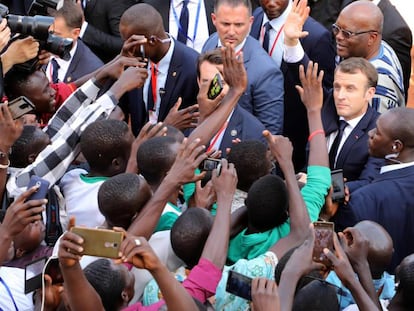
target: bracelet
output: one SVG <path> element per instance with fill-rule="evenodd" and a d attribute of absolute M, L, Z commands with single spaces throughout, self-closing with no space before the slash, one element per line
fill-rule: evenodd
<path fill-rule="evenodd" d="M 308 140 L 309 143 L 314 137 L 315 136 L 319 134 L 321 134 L 325 135 L 325 133 L 323 129 L 319 129 L 314 131 L 309 135 Z"/>
<path fill-rule="evenodd" d="M 10 165 L 10 161 L 8 158 L 8 163 L 6 164 L 0 164 L 0 169 L 7 169 Z"/>

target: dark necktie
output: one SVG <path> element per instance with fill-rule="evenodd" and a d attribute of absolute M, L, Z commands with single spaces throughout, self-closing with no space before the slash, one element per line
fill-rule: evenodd
<path fill-rule="evenodd" d="M 188 29 L 189 19 L 189 11 L 187 6 L 189 1 L 190 0 L 184 0 L 180 16 L 179 23 L 180 23 L 177 38 L 177 40 L 185 44 L 186 44 L 187 40 Z"/>
<path fill-rule="evenodd" d="M 341 141 L 344 131 L 344 130 L 348 125 L 348 123 L 344 120 L 340 120 L 339 122 L 339 126 L 337 135 L 330 149 L 329 154 L 329 160 L 331 169 L 334 169 L 335 167 L 335 159 L 338 151 L 339 145 Z"/>
<path fill-rule="evenodd" d="M 51 62 L 52 68 L 52 73 L 51 77 L 52 79 L 52 83 L 58 83 L 58 71 L 60 67 L 56 60 L 57 59 L 52 58 Z"/>
<path fill-rule="evenodd" d="M 270 24 L 270 22 L 266 22 L 264 26 L 265 29 L 263 41 L 263 47 L 268 53 L 269 51 L 269 35 L 270 29 L 273 27 Z"/>

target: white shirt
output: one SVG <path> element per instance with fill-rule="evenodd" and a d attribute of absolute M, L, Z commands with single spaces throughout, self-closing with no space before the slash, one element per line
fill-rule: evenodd
<path fill-rule="evenodd" d="M 412 166 L 414 165 L 414 162 L 406 162 L 408 163 L 394 164 L 388 165 L 381 167 L 380 171 L 380 175 L 381 174 L 395 170 L 402 169 L 407 167 Z"/>
<path fill-rule="evenodd" d="M 0 310 L 16 310 L 13 301 L 15 302 L 17 307 L 19 311 L 24 311 L 33 310 L 34 307 L 32 297 L 32 293 L 24 294 L 25 270 L 23 269 L 11 267 L 0 267 L 0 276 L 4 282 L 0 282 Z M 8 289 L 10 292 L 9 294 Z"/>
<path fill-rule="evenodd" d="M 337 153 L 335 159 L 335 165 L 336 163 L 337 157 L 341 150 L 347 138 L 363 117 L 366 114 L 364 114 L 360 116 L 351 120 L 345 121 L 349 124 L 345 127 L 343 134 L 343 135 L 339 144 Z M 335 139 L 338 133 L 338 131 L 336 131 L 332 133 L 327 137 L 327 142 L 328 150 L 330 150 Z M 344 118 L 340 117 L 340 120 L 344 120 Z"/>
<path fill-rule="evenodd" d="M 203 46 L 205 42 L 209 36 L 209 32 L 207 19 L 205 5 L 203 0 L 189 0 L 187 7 L 189 11 L 189 24 L 187 36 L 188 36 L 187 40 L 186 45 L 192 48 L 200 53 Z M 178 34 L 179 24 L 179 20 L 183 4 L 183 0 L 172 0 L 171 2 L 169 16 L 169 33 L 176 39 Z M 198 17 L 197 21 L 197 11 L 199 10 Z"/>
<path fill-rule="evenodd" d="M 157 65 L 157 94 L 156 101 L 154 104 L 155 118 L 158 118 L 159 115 L 161 99 L 163 95 L 163 90 L 164 90 L 169 68 L 170 65 L 175 44 L 174 40 L 170 40 L 170 46 L 167 52 Z M 151 61 L 148 67 L 148 77 L 144 83 L 143 92 L 143 99 L 148 112 L 148 98 L 149 90 L 151 79 Z M 149 119 L 155 124 L 158 120 L 153 120 Z"/>
<path fill-rule="evenodd" d="M 77 46 L 77 42 L 78 41 L 74 40 L 73 45 L 70 51 L 70 59 L 66 61 L 56 56 L 52 56 L 51 59 L 55 59 L 57 62 L 59 66 L 58 73 L 58 78 L 59 82 L 63 82 L 74 55 L 76 51 Z M 53 70 L 51 61 L 49 61 L 49 62 L 46 69 L 46 75 L 49 81 L 52 82 L 52 72 Z"/>

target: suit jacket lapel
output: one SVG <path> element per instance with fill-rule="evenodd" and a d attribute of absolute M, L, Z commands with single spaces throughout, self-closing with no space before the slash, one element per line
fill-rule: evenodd
<path fill-rule="evenodd" d="M 180 76 L 181 72 L 182 60 L 177 57 L 177 42 L 175 42 L 174 50 L 172 56 L 168 71 L 165 85 L 163 94 L 160 94 L 161 98 L 160 108 L 158 120 L 163 120 L 167 115 L 171 106 L 170 101 L 177 82 Z"/>
<path fill-rule="evenodd" d="M 362 136 L 367 134 L 367 128 L 370 122 L 370 121 L 374 115 L 374 111 L 371 109 L 369 107 L 367 111 L 363 117 L 347 138 L 344 144 L 341 149 L 337 159 L 337 165 L 338 167 L 342 167 L 345 160 L 352 149 L 352 147 Z"/>
<path fill-rule="evenodd" d="M 259 10 L 258 8 L 256 14 L 254 14 L 254 22 L 251 29 L 250 34 L 253 37 L 258 40 L 260 35 L 261 26 L 263 22 L 264 13 L 262 9 L 260 8 Z"/>

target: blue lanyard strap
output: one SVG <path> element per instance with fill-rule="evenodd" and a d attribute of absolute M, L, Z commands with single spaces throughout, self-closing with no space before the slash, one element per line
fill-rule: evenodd
<path fill-rule="evenodd" d="M 16 311 L 18 311 L 18 309 L 15 301 L 9 287 L 8 286 L 3 279 L 3 278 L 0 277 L 0 281 L 4 286 L 10 297 L 14 305 Z M 0 311 L 4 311 L 3 310 L 0 306 Z"/>
<path fill-rule="evenodd" d="M 199 17 L 201 5 L 201 0 L 198 1 L 196 16 L 195 24 L 194 29 L 193 38 L 190 38 L 187 34 L 187 39 L 191 41 L 194 47 L 194 44 L 198 28 Z M 184 33 L 184 32 L 180 23 L 179 20 L 178 16 L 173 4 L 173 1 L 171 1 L 171 4 L 175 20 L 178 27 L 178 31 L 182 33 Z"/>

